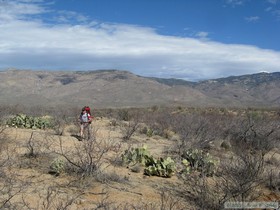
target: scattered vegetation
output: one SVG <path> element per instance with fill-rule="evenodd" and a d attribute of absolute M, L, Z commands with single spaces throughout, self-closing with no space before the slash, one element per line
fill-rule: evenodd
<path fill-rule="evenodd" d="M 157 159 L 152 156 L 149 156 L 146 161 L 145 165 L 146 167 L 144 170 L 144 174 L 145 174 L 149 176 L 154 176 L 165 177 L 170 178 L 175 173 L 176 169 L 176 162 L 169 157 L 165 158 L 159 158 Z"/>
<path fill-rule="evenodd" d="M 132 148 L 127 150 L 125 150 L 124 154 L 121 155 L 123 163 L 125 164 L 132 165 L 140 164 L 144 166 L 144 174 L 149 176 L 170 177 L 175 174 L 176 168 L 176 162 L 169 157 L 165 158 L 155 158 L 151 155 L 149 153 L 145 144 L 143 147 L 136 148 Z"/>
<path fill-rule="evenodd" d="M 55 159 L 51 162 L 50 169 L 49 173 L 53 174 L 57 176 L 61 174 L 61 173 L 65 171 L 65 162 L 64 160 L 60 158 L 57 158 Z"/>
<path fill-rule="evenodd" d="M 182 162 L 185 167 L 183 170 L 183 173 L 187 173 L 188 174 L 192 172 L 193 171 L 197 171 L 207 176 L 213 176 L 216 171 L 218 167 L 218 164 L 219 162 L 213 158 L 210 154 L 203 151 L 203 150 L 194 149 L 190 149 L 183 152 L 182 157 L 183 158 Z"/>
<path fill-rule="evenodd" d="M 80 208 L 91 193 L 100 198 L 91 203 L 89 209 L 120 209 L 185 209 L 189 207 L 195 209 L 222 209 L 225 202 L 240 201 L 261 201 L 266 195 L 266 200 L 274 201 L 280 198 L 279 166 L 280 162 L 280 117 L 277 110 L 198 108 L 185 108 L 181 106 L 173 108 L 166 108 L 157 106 L 145 109 L 96 110 L 98 122 L 106 127 L 107 135 L 94 128 L 89 139 L 81 141 L 75 138 L 74 134 L 67 133 L 69 125 L 76 126 L 74 111 L 59 113 L 36 110 L 37 116 L 52 116 L 50 117 L 34 117 L 18 108 L 13 113 L 0 111 L 0 209 L 71 209 Z M 135 187 L 134 178 L 140 183 L 146 185 L 150 184 L 154 193 L 160 196 L 156 202 L 139 202 L 131 201 L 119 203 L 111 199 L 110 189 L 120 191 L 144 198 L 143 194 Z M 24 128 L 23 133 L 12 135 L 13 128 Z M 25 170 L 31 170 L 33 175 L 27 176 L 19 173 Z M 96 194 L 93 188 L 101 189 L 101 185 L 105 190 Z M 30 194 L 39 196 L 32 204 Z M 51 181 L 44 181 L 43 176 L 49 176 Z M 117 165 L 111 164 L 119 160 L 122 164 Z M 142 172 L 144 179 L 140 175 L 131 172 Z M 172 179 L 162 179 L 151 176 L 163 177 Z M 79 131 L 72 127 L 71 132 Z M 38 184 L 44 182 L 44 187 Z M 115 133 L 110 137 L 110 132 Z"/>
<path fill-rule="evenodd" d="M 47 116 L 43 117 L 36 117 L 28 116 L 24 114 L 17 114 L 16 116 L 9 119 L 6 123 L 9 126 L 19 128 L 37 129 L 41 129 L 52 128 L 53 126 L 52 120 L 51 118 Z"/>
<path fill-rule="evenodd" d="M 150 155 L 147 149 L 147 147 L 145 144 L 143 147 L 133 148 L 133 147 L 126 150 L 125 151 L 121 156 L 123 164 L 131 165 L 135 165 L 135 164 L 139 163 L 143 165 L 145 165 L 147 160 Z"/>

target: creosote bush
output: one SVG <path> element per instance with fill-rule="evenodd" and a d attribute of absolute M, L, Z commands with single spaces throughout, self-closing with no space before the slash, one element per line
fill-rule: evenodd
<path fill-rule="evenodd" d="M 274 119 L 265 115 L 256 115 L 250 112 L 245 115 L 245 117 L 241 118 L 237 118 L 237 119 L 231 128 L 228 132 L 228 134 L 230 137 L 230 142 L 233 147 L 234 151 L 238 153 L 240 151 L 239 147 L 245 148 L 248 150 L 262 152 L 264 155 L 274 148 L 280 148 L 279 141 L 280 137 L 279 126 L 279 119 Z"/>

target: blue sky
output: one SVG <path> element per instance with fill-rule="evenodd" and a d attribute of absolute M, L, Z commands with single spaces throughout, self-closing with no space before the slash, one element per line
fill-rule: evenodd
<path fill-rule="evenodd" d="M 142 76 L 150 76 L 168 78 L 179 78 L 194 81 L 238 75 L 257 73 L 264 71 L 273 72 L 280 71 L 280 0 L 120 0 L 0 0 L 0 69 L 5 70 L 11 68 L 41 70 L 88 70 L 111 69 L 127 70 Z"/>

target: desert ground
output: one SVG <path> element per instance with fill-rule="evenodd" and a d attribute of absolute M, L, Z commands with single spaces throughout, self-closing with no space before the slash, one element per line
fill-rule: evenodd
<path fill-rule="evenodd" d="M 256 131 L 256 135 L 262 136 L 267 133 L 267 140 L 273 139 L 273 146 L 265 151 L 259 148 L 246 150 L 250 156 L 243 156 L 234 150 L 234 146 L 226 142 L 221 136 L 209 137 L 207 133 L 200 131 L 202 124 L 196 127 L 196 137 L 204 139 L 210 139 L 204 147 L 197 147 L 208 152 L 217 162 L 217 168 L 213 174 L 209 175 L 198 170 L 193 170 L 189 173 L 184 174 L 183 166 L 178 155 L 183 147 L 189 148 L 197 144 L 182 144 L 182 135 L 168 127 L 165 131 L 164 135 L 155 133 L 148 135 L 144 128 L 149 127 L 146 123 L 132 121 L 100 116 L 95 118 L 91 126 L 89 139 L 79 139 L 79 125 L 72 122 L 62 123 L 55 129 L 36 129 L 18 128 L 2 125 L 1 129 L 0 194 L 0 209 L 221 209 L 223 205 L 218 202 L 245 200 L 241 201 L 263 201 L 280 202 L 280 167 L 279 134 L 275 128 L 279 128 L 279 118 L 273 116 L 273 127 L 261 127 Z M 176 167 L 171 176 L 166 177 L 144 174 L 145 166 L 139 162 L 123 163 L 122 156 L 127 149 L 147 147 L 149 154 L 156 158 L 165 157 L 171 157 L 176 163 Z M 238 168 L 239 159 L 248 164 L 243 167 L 253 166 L 253 170 Z M 227 163 L 232 163 L 236 168 L 236 175 L 233 169 L 229 170 L 232 174 L 223 172 L 229 169 Z M 247 177 L 243 186 L 233 182 L 243 181 L 240 176 Z M 208 126 L 212 124 L 218 124 L 211 115 Z M 193 125 L 199 121 L 195 120 L 187 126 Z M 234 194 L 233 188 L 240 191 Z M 211 127 L 206 128 L 212 132 Z M 259 151 L 263 153 L 258 157 Z M 191 132 L 187 135 L 195 135 Z M 220 165 L 226 165 L 223 169 Z"/>

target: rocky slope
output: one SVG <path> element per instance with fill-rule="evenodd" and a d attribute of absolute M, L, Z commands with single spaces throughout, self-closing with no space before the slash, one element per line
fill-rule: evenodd
<path fill-rule="evenodd" d="M 176 79 L 170 79 L 150 78 L 138 76 L 127 71 L 107 70 L 81 72 L 67 71 L 63 72 L 47 71 L 9 70 L 0 72 L 0 105 L 6 105 L 15 104 L 30 106 L 49 106 L 66 105 L 79 106 L 87 104 L 100 108 L 127 107 L 143 107 L 156 105 L 177 106 L 181 105 L 192 106 L 196 106 L 249 107 L 279 107 L 280 103 L 280 72 L 272 73 L 264 73 L 208 80 L 195 83 Z"/>

